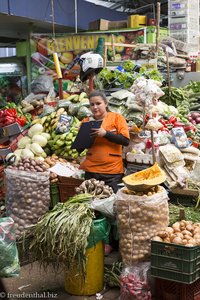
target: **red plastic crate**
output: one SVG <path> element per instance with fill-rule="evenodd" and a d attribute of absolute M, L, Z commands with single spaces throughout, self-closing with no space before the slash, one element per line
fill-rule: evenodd
<path fill-rule="evenodd" d="M 156 295 L 155 299 L 158 300 L 200 300 L 200 279 L 191 284 L 186 284 L 157 278 L 156 279 L 155 285 L 156 289 Z"/>

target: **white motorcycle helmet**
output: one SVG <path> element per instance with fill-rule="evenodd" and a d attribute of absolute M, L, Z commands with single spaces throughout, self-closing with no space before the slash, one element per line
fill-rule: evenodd
<path fill-rule="evenodd" d="M 81 67 L 80 76 L 81 81 L 85 81 L 87 80 L 89 75 L 94 74 L 98 74 L 103 68 L 103 60 L 102 56 L 96 53 L 89 52 L 80 56 L 80 58 L 82 61 Z"/>

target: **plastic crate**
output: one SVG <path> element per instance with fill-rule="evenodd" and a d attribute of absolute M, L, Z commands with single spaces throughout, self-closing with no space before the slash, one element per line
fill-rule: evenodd
<path fill-rule="evenodd" d="M 198 246 L 190 247 L 172 244 L 153 241 L 151 241 L 151 275 L 155 277 L 171 280 L 178 282 L 185 283 L 189 284 L 200 278 L 200 247 Z"/>
<path fill-rule="evenodd" d="M 200 300 L 200 279 L 191 284 L 187 284 L 179 283 L 167 280 L 160 279 L 156 278 L 155 284 L 156 296 L 155 300 Z"/>
<path fill-rule="evenodd" d="M 66 202 L 68 199 L 76 194 L 75 189 L 76 187 L 80 186 L 83 181 L 84 180 L 68 177 L 64 177 L 61 179 L 66 181 L 64 182 L 58 182 L 60 197 L 60 202 Z M 60 178 L 59 179 L 60 181 Z"/>
<path fill-rule="evenodd" d="M 59 188 L 57 183 L 51 183 L 50 186 L 50 197 L 51 199 L 50 204 L 50 208 L 52 208 L 60 201 Z"/>

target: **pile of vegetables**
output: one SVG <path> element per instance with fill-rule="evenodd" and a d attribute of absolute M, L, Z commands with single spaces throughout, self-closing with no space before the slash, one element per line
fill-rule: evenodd
<path fill-rule="evenodd" d="M 89 194 L 80 194 L 82 195 L 77 195 L 71 198 L 65 203 L 59 203 L 50 211 L 43 216 L 36 225 L 35 225 L 27 232 L 27 236 L 32 236 L 32 241 L 30 245 L 30 250 L 34 258 L 40 261 L 41 264 L 45 266 L 50 263 L 52 263 L 57 269 L 63 262 L 67 270 L 74 269 L 74 264 L 78 265 L 81 274 L 85 272 L 86 252 L 88 242 L 88 238 L 92 225 L 92 221 L 94 217 L 94 213 L 89 207 L 89 201 L 91 197 Z"/>
<path fill-rule="evenodd" d="M 158 232 L 157 235 L 151 240 L 162 242 L 169 243 L 191 247 L 200 245 L 200 223 L 194 223 L 191 221 L 182 220 L 173 224 L 171 227 L 168 227 L 163 230 Z"/>
<path fill-rule="evenodd" d="M 86 180 L 78 187 L 75 188 L 76 193 L 80 194 L 87 193 L 91 194 L 93 197 L 101 199 L 110 197 L 113 193 L 113 192 L 112 188 L 106 185 L 104 181 L 100 181 L 93 178 L 92 179 Z"/>
<path fill-rule="evenodd" d="M 193 125 L 200 124 L 200 112 L 194 112 L 190 114 L 188 114 L 188 119 Z"/>
<path fill-rule="evenodd" d="M 199 223 L 200 221 L 200 215 L 199 210 L 196 210 L 193 206 L 191 207 L 185 207 L 179 204 L 180 205 L 174 205 L 170 203 L 169 204 L 169 215 L 170 219 L 169 221 L 169 225 L 171 225 L 179 221 L 180 217 L 180 209 L 184 209 L 185 219 L 194 223 Z"/>
<path fill-rule="evenodd" d="M 66 164 L 67 162 L 67 160 L 63 158 L 56 156 L 58 155 L 53 154 L 52 156 L 47 156 L 49 157 L 45 158 L 43 165 L 48 169 L 52 167 L 57 163 L 62 163 Z M 58 182 L 58 175 L 56 173 L 52 172 L 50 172 L 50 181 L 51 183 L 55 183 Z M 74 167 L 78 168 L 79 167 L 79 163 L 78 165 L 75 159 L 74 161 L 71 161 L 70 164 Z"/>
<path fill-rule="evenodd" d="M 46 156 L 47 156 L 43 148 L 47 145 L 48 140 L 50 137 L 50 135 L 44 132 L 43 133 L 44 127 L 40 124 L 33 124 L 28 131 L 28 135 L 21 138 L 18 142 L 17 146 L 18 146 L 17 150 L 13 151 L 16 156 L 16 161 L 18 161 L 22 158 L 34 158 L 38 160 L 43 161 Z M 6 158 L 8 159 L 10 155 L 10 153 Z"/>
<path fill-rule="evenodd" d="M 138 73 L 133 71 L 134 65 L 131 61 L 128 60 L 124 62 L 122 66 L 122 71 L 118 68 L 114 69 L 116 70 L 111 70 L 107 68 L 105 68 L 96 76 L 95 81 L 95 85 L 96 89 L 105 89 L 118 88 L 122 88 L 129 89 L 132 85 L 135 80 L 136 79 L 143 76 L 144 77 L 148 79 L 151 79 L 159 81 L 163 81 L 163 77 L 157 69 L 153 69 L 141 68 L 142 69 Z"/>
<path fill-rule="evenodd" d="M 117 262 L 113 262 L 113 264 L 111 266 L 107 267 L 104 268 L 104 282 L 110 287 L 120 287 L 120 278 L 119 278 L 121 274 L 123 265 L 122 262 L 116 261 Z"/>
<path fill-rule="evenodd" d="M 37 160 L 30 158 L 22 158 L 15 164 L 7 167 L 8 169 L 24 171 L 37 172 L 45 172 L 48 170 L 43 162 L 44 161 Z"/>

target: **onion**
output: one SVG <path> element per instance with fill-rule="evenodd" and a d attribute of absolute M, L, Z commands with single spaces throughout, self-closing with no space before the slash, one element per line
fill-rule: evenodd
<path fill-rule="evenodd" d="M 182 243 L 182 239 L 179 237 L 175 237 L 172 241 L 172 243 L 181 245 Z"/>
<path fill-rule="evenodd" d="M 200 116 L 196 118 L 195 121 L 198 125 L 200 122 Z"/>
<path fill-rule="evenodd" d="M 195 112 L 191 114 L 192 119 L 197 119 L 195 118 L 200 117 L 200 114 L 197 112 Z"/>

